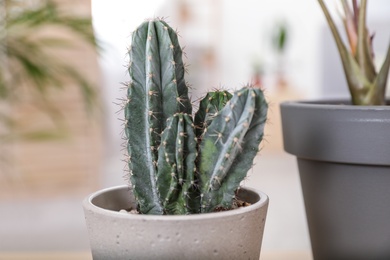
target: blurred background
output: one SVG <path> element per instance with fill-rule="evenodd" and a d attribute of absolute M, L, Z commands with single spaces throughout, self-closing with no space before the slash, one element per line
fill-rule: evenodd
<path fill-rule="evenodd" d="M 180 42 L 185 49 L 189 73 L 186 78 L 192 86 L 192 100 L 198 100 L 208 89 L 222 87 L 233 90 L 249 82 L 265 90 L 270 106 L 269 117 L 262 149 L 255 161 L 255 165 L 244 184 L 261 190 L 270 196 L 270 203 L 263 243 L 263 251 L 311 251 L 297 168 L 294 158 L 283 151 L 279 107 L 280 102 L 287 100 L 349 97 L 336 48 L 319 5 L 316 0 L 249 0 L 233 1 L 211 0 L 58 0 L 49 2 L 36 0 L 0 0 L 0 209 L 0 251 L 88 251 L 89 247 L 81 204 L 83 198 L 97 189 L 126 183 L 124 156 L 121 148 L 122 114 L 118 113 L 120 100 L 124 95 L 120 83 L 128 80 L 126 50 L 130 42 L 131 31 L 147 18 L 162 17 L 181 34 Z M 371 32 L 375 32 L 374 46 L 377 64 L 382 63 L 389 40 L 390 4 L 385 0 L 369 1 L 368 22 Z M 339 16 L 341 8 L 337 1 L 326 1 L 334 17 Z"/>

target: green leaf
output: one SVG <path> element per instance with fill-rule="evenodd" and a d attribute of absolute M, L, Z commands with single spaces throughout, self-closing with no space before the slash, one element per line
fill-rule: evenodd
<path fill-rule="evenodd" d="M 359 10 L 358 21 L 358 34 L 357 49 L 356 58 L 359 64 L 360 69 L 365 76 L 369 82 L 374 82 L 376 77 L 376 73 L 373 59 L 369 40 L 368 31 L 366 27 L 366 16 L 367 2 L 366 0 L 362 0 Z"/>
<path fill-rule="evenodd" d="M 377 87 L 382 95 L 384 97 L 386 93 L 386 89 L 388 76 L 389 72 L 390 64 L 390 44 L 389 44 L 385 60 L 380 70 L 374 83 L 375 87 Z"/>

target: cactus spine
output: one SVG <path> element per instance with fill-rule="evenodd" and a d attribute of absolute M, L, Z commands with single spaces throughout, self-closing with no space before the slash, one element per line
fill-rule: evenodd
<path fill-rule="evenodd" d="M 138 202 L 140 212 L 144 214 L 191 214 L 203 212 L 211 212 L 220 207 L 227 209 L 231 208 L 235 192 L 251 166 L 262 138 L 267 111 L 267 104 L 261 90 L 246 86 L 232 95 L 226 91 L 209 92 L 200 103 L 200 107 L 193 122 L 191 104 L 188 97 L 188 89 L 184 79 L 184 66 L 182 60 L 182 51 L 178 42 L 176 33 L 164 21 L 157 19 L 145 22 L 133 33 L 132 45 L 129 51 L 130 61 L 129 72 L 131 80 L 128 85 L 125 109 L 125 131 L 127 142 L 130 176 L 134 194 Z"/>

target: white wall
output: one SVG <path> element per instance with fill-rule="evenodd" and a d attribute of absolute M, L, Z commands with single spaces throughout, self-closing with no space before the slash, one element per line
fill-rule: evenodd
<path fill-rule="evenodd" d="M 107 109 L 108 120 L 107 129 L 110 140 L 107 144 L 114 148 L 121 142 L 118 137 L 122 127 L 115 114 L 119 107 L 113 104 L 118 98 L 122 98 L 124 93 L 119 91 L 120 83 L 127 80 L 126 67 L 126 48 L 129 44 L 131 31 L 146 18 L 157 16 L 166 16 L 172 26 L 178 28 L 182 33 L 181 44 L 191 50 L 202 51 L 210 46 L 215 48 L 217 55 L 217 69 L 196 87 L 200 93 L 204 93 L 206 89 L 222 85 L 232 89 L 239 87 L 251 80 L 252 66 L 253 61 L 258 58 L 264 61 L 265 69 L 269 76 L 273 73 L 275 56 L 269 44 L 269 40 L 273 24 L 283 19 L 288 23 L 291 35 L 288 46 L 287 59 L 287 74 L 294 86 L 309 97 L 316 96 L 319 92 L 318 88 L 319 74 L 318 62 L 319 56 L 319 28 L 325 22 L 317 1 L 309 0 L 290 1 L 286 0 L 252 0 L 230 1 L 216 0 L 212 1 L 204 0 L 187 0 L 199 20 L 189 26 L 179 26 L 176 13 L 178 0 L 92 0 L 92 8 L 94 29 L 101 40 L 105 49 L 100 60 L 101 67 L 104 74 L 104 92 Z M 189 81 L 196 81 L 205 76 L 207 70 L 200 70 L 202 73 L 191 73 L 191 69 L 198 71 L 196 56 L 190 61 L 190 68 Z M 272 77 L 270 82 L 266 82 L 266 87 L 272 88 Z M 216 12 L 217 17 L 210 16 L 211 12 Z M 196 93 L 195 98 L 200 95 Z"/>
<path fill-rule="evenodd" d="M 318 77 L 318 70 L 315 65 L 318 58 L 318 29 L 323 21 L 317 2 L 312 0 L 289 1 L 283 0 L 265 0 L 261 1 L 251 0 L 243 1 L 226 1 L 224 5 L 224 20 L 223 24 L 224 36 L 221 42 L 222 50 L 221 55 L 222 59 L 221 63 L 223 72 L 223 80 L 227 82 L 231 82 L 235 85 L 246 81 L 250 76 L 251 69 L 250 62 L 254 55 L 262 58 L 265 63 L 265 71 L 271 73 L 274 69 L 275 55 L 270 45 L 270 38 L 275 24 L 281 20 L 285 20 L 289 28 L 290 38 L 288 43 L 287 58 L 287 73 L 293 85 L 304 91 L 310 96 L 316 94 L 316 88 Z"/>
<path fill-rule="evenodd" d="M 104 104 L 106 107 L 106 122 L 108 155 L 114 152 L 116 157 L 116 150 L 122 142 L 120 135 L 122 127 L 119 118 L 123 118 L 123 115 L 117 112 L 120 108 L 116 103 L 120 102 L 119 99 L 123 98 L 125 94 L 121 89 L 121 83 L 128 81 L 126 52 L 131 40 L 131 32 L 143 21 L 149 17 L 153 17 L 161 5 L 164 0 L 142 0 L 138 1 L 118 0 L 92 0 L 92 9 L 93 25 L 95 33 L 103 48 L 99 62 L 103 75 L 104 85 L 103 92 Z"/>

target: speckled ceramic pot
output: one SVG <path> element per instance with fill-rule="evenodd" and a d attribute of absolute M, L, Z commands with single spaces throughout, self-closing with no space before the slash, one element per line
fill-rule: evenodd
<path fill-rule="evenodd" d="M 83 201 L 83 206 L 90 239 L 93 260 L 126 259 L 238 259 L 259 259 L 264 228 L 268 205 L 268 197 L 263 193 L 249 188 L 241 189 L 239 193 L 240 199 L 253 204 L 249 206 L 229 211 L 214 213 L 180 216 L 165 216 L 137 215 L 119 212 L 120 209 L 132 208 L 136 206 L 132 192 L 126 185 L 102 190 L 92 194 Z"/>

